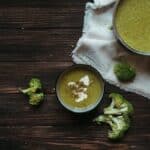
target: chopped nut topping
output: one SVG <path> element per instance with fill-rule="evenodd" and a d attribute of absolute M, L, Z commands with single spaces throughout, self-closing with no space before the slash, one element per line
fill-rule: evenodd
<path fill-rule="evenodd" d="M 88 98 L 88 92 L 87 94 L 88 88 L 87 90 L 88 86 L 93 82 L 91 81 L 90 80 L 88 75 L 85 75 L 85 76 L 80 79 L 80 80 L 76 82 L 72 81 L 68 83 L 68 87 L 72 90 L 72 94 L 75 99 L 76 102 L 80 102 Z"/>

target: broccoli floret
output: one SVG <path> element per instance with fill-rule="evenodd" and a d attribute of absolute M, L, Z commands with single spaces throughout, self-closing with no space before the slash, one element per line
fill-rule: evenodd
<path fill-rule="evenodd" d="M 29 83 L 29 87 L 25 89 L 21 89 L 21 92 L 25 94 L 30 95 L 33 93 L 34 93 L 38 90 L 41 90 L 42 88 L 41 81 L 40 80 L 36 78 L 32 78 Z"/>
<path fill-rule="evenodd" d="M 133 112 L 134 111 L 133 108 L 132 104 L 128 101 L 121 95 L 117 93 L 112 93 L 108 96 L 112 99 L 111 105 L 105 108 L 104 109 L 104 114 L 111 115 L 119 115 L 124 114 L 131 115 Z"/>
<path fill-rule="evenodd" d="M 29 87 L 25 89 L 21 89 L 20 91 L 24 94 L 28 95 L 29 97 L 29 104 L 33 105 L 33 106 L 41 104 L 39 103 L 44 100 L 44 95 L 41 91 L 42 89 L 42 85 L 40 80 L 36 78 L 32 78 L 29 83 Z"/>
<path fill-rule="evenodd" d="M 44 99 L 44 94 L 42 93 L 35 93 L 31 95 L 29 100 L 29 104 L 33 105 L 36 106 L 34 105 L 39 105 Z"/>
<path fill-rule="evenodd" d="M 130 116 L 133 112 L 133 107 L 131 103 L 126 100 L 123 96 L 117 93 L 112 93 L 108 96 L 113 99 L 112 100 L 111 105 L 106 108 L 104 108 L 104 115 L 101 115 L 99 116 L 95 119 L 94 120 L 97 124 L 106 123 L 111 127 L 111 130 L 108 131 L 108 138 L 112 140 L 119 140 L 123 137 L 125 133 L 128 129 L 130 126 Z"/>
<path fill-rule="evenodd" d="M 29 83 L 29 86 L 36 89 L 42 89 L 42 85 L 40 79 L 36 78 L 32 78 Z"/>
<path fill-rule="evenodd" d="M 108 138 L 112 140 L 117 140 L 121 139 L 124 135 L 126 131 L 127 131 L 130 126 L 130 121 L 127 115 L 119 116 L 105 115 L 101 115 L 99 116 L 95 119 L 93 120 L 98 124 L 105 123 L 109 125 L 111 128 L 112 129 L 108 131 Z"/>
<path fill-rule="evenodd" d="M 114 68 L 114 72 L 116 76 L 118 79 L 119 80 L 124 82 L 131 81 L 136 76 L 136 72 L 134 68 L 130 65 L 125 63 L 119 63 L 115 64 Z"/>
<path fill-rule="evenodd" d="M 124 135 L 126 131 L 127 131 L 130 126 L 130 121 L 127 115 L 123 115 L 125 116 L 116 116 L 118 117 L 110 116 L 110 117 L 112 121 L 111 125 L 110 125 L 112 129 L 113 130 L 109 130 L 108 133 L 108 137 L 113 140 L 117 140 L 121 139 Z"/>

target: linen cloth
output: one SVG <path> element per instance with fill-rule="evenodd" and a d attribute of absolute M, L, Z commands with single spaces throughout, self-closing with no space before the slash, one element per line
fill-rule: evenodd
<path fill-rule="evenodd" d="M 139 94 L 150 99 L 150 57 L 146 56 L 142 56 L 131 53 L 124 48 L 116 39 L 113 33 L 112 25 L 114 6 L 117 1 L 118 0 L 94 0 L 93 3 L 91 2 L 86 3 L 85 15 L 84 18 L 83 33 L 76 46 L 72 53 L 72 58 L 75 63 L 80 64 L 87 64 L 92 66 L 98 70 L 106 81 L 121 88 L 122 89 Z M 126 83 L 122 83 L 118 81 L 113 71 L 113 67 L 118 61 L 123 60 L 134 66 L 136 69 L 137 74 L 133 82 Z"/>

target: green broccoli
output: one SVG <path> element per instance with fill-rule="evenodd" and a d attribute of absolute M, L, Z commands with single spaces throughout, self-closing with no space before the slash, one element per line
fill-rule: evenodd
<path fill-rule="evenodd" d="M 29 104 L 34 105 L 35 106 L 40 104 L 44 99 L 44 94 L 42 93 L 35 93 L 31 95 L 29 100 Z"/>
<path fill-rule="evenodd" d="M 20 91 L 25 94 L 29 95 L 29 96 L 33 93 L 37 92 L 37 90 L 41 90 L 42 88 L 41 81 L 40 80 L 36 78 L 32 78 L 29 83 L 29 87 L 25 89 L 21 89 Z"/>
<path fill-rule="evenodd" d="M 112 93 L 108 96 L 113 99 L 112 100 L 111 104 L 108 107 L 104 108 L 104 115 L 101 115 L 99 116 L 93 121 L 97 123 L 97 124 L 106 123 L 111 127 L 111 130 L 108 131 L 108 138 L 112 140 L 119 140 L 123 137 L 125 133 L 128 129 L 130 126 L 130 118 L 129 118 L 133 112 L 133 107 L 131 103 L 126 100 L 123 96 L 117 93 Z"/>
<path fill-rule="evenodd" d="M 33 105 L 33 106 L 41 104 L 39 103 L 44 100 L 44 93 L 41 92 L 42 88 L 42 86 L 41 81 L 37 78 L 32 78 L 29 83 L 29 87 L 25 89 L 20 89 L 20 91 L 24 94 L 28 95 L 29 97 L 29 104 Z"/>
<path fill-rule="evenodd" d="M 119 63 L 115 64 L 114 68 L 114 72 L 116 76 L 118 79 L 119 80 L 123 82 L 125 82 L 130 81 L 134 79 L 136 75 L 136 71 L 135 70 L 131 65 L 124 63 Z"/>
<path fill-rule="evenodd" d="M 111 115 L 119 115 L 124 114 L 131 115 L 133 112 L 134 111 L 133 108 L 132 104 L 128 101 L 121 95 L 117 93 L 112 93 L 108 96 L 112 99 L 111 105 L 106 108 L 104 108 L 104 114 Z"/>
<path fill-rule="evenodd" d="M 130 126 L 130 121 L 127 115 L 119 116 L 105 115 L 101 115 L 99 116 L 95 119 L 93 120 L 98 124 L 105 123 L 109 125 L 111 128 L 112 129 L 108 131 L 108 138 L 112 140 L 119 140 L 123 137 L 125 133 L 128 129 Z"/>

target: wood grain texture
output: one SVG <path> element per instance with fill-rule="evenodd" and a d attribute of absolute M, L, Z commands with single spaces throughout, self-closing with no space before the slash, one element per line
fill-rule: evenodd
<path fill-rule="evenodd" d="M 49 62 L 64 61 L 71 61 L 71 51 L 74 47 L 77 41 L 81 34 L 81 29 L 49 29 L 29 30 L 15 30 L 1 29 L 0 32 L 0 62 L 9 62 L 7 61 L 16 62 L 34 62 L 45 61 Z"/>
<path fill-rule="evenodd" d="M 70 6 L 66 6 L 57 8 L 56 6 L 46 7 L 21 7 L 1 7 L 0 12 L 0 27 L 3 28 L 10 28 L 23 29 L 21 28 L 27 29 L 48 28 L 68 28 L 66 27 L 78 28 L 82 26 L 83 25 L 79 23 L 82 21 L 83 13 L 83 7 L 79 5 L 75 6 L 75 5 L 71 7 Z"/>
<path fill-rule="evenodd" d="M 19 1 L 21 0 L 15 0 L 15 4 L 13 1 L 9 0 L 1 0 L 1 5 L 4 6 L 14 6 L 25 7 L 29 6 L 36 7 L 47 7 L 54 6 L 58 7 L 71 6 L 77 5 L 79 6 L 83 6 L 84 8 L 85 2 L 86 4 L 87 0 L 77 0 L 79 1 L 71 0 L 60 0 L 62 1 L 56 0 L 47 0 L 43 1 L 39 0 L 25 0 Z M 93 0 L 89 0 L 88 2 L 90 2 Z"/>
<path fill-rule="evenodd" d="M 71 52 L 82 32 L 82 28 L 85 4 L 86 0 L 21 0 L 12 1 L 8 0 L 2 0 L 0 3 L 0 119 L 0 150 L 83 150 L 126 150 L 130 149 L 137 150 L 148 150 L 150 146 L 150 103 L 147 99 L 132 93 L 125 92 L 116 87 L 106 83 L 105 92 L 103 99 L 99 106 L 93 111 L 87 114 L 81 115 L 76 115 L 68 111 L 61 106 L 56 96 L 55 87 L 58 76 L 67 68 L 73 64 L 71 60 Z M 133 103 L 135 110 L 132 121 L 132 126 L 123 140 L 119 142 L 110 142 L 107 138 L 107 126 L 99 126 L 93 123 L 91 120 L 103 111 L 101 110 L 111 102 L 108 98 L 108 93 L 116 91 L 122 94 Z M 38 77 L 42 80 L 44 87 L 45 99 L 39 108 L 30 107 L 26 97 L 19 93 L 18 88 L 26 86 L 31 77 Z"/>

